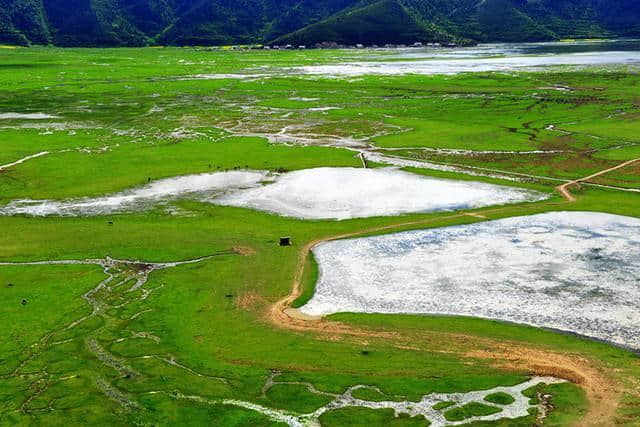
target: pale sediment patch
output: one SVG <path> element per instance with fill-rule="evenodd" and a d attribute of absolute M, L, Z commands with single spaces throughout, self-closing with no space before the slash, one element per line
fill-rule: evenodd
<path fill-rule="evenodd" d="M 315 316 L 304 313 L 298 309 L 296 308 L 291 307 L 289 308 L 288 308 L 284 311 L 286 315 L 293 319 L 297 320 L 310 321 L 320 320 L 322 316 Z"/>
<path fill-rule="evenodd" d="M 406 232 L 388 235 L 323 243 L 313 250 L 321 271 L 315 295 L 300 311 L 313 316 L 340 312 L 397 313 L 460 315 L 495 319 L 572 332 L 640 350 L 640 285 L 640 219 L 592 212 L 557 212 L 460 226 Z"/>
<path fill-rule="evenodd" d="M 84 129 L 95 129 L 100 128 L 100 126 L 81 123 L 65 122 L 26 122 L 16 125 L 6 125 L 0 126 L 0 129 L 31 129 L 47 131 L 60 131 Z"/>
<path fill-rule="evenodd" d="M 339 110 L 342 108 L 338 107 L 334 107 L 328 106 L 330 107 L 313 107 L 308 109 L 308 111 L 317 112 L 325 112 L 335 110 Z"/>
<path fill-rule="evenodd" d="M 291 97 L 288 99 L 292 101 L 307 102 L 311 102 L 320 100 L 320 98 L 301 97 Z"/>
<path fill-rule="evenodd" d="M 542 200 L 548 196 L 533 191 L 476 182 L 465 182 L 431 178 L 394 169 L 318 168 L 292 172 L 278 177 L 273 184 L 229 193 L 213 200 L 217 204 L 245 207 L 277 213 L 281 215 L 310 219 L 342 219 L 474 208 L 492 205 Z"/>
<path fill-rule="evenodd" d="M 180 77 L 175 80 L 213 80 L 230 79 L 237 80 L 256 79 L 260 79 L 270 77 L 272 76 L 269 74 L 251 74 L 229 73 L 221 73 L 217 74 L 198 74 Z"/>
<path fill-rule="evenodd" d="M 453 164 L 434 162 L 412 159 L 390 155 L 381 154 L 377 152 L 369 151 L 362 151 L 365 155 L 367 160 L 373 161 L 379 163 L 392 165 L 402 167 L 437 170 L 447 172 L 459 173 L 472 176 L 493 178 L 516 182 L 537 181 L 547 181 L 566 182 L 562 179 L 544 176 L 534 175 L 481 167 L 465 165 L 461 166 Z"/>
<path fill-rule="evenodd" d="M 264 117 L 253 116 L 248 119 L 240 120 L 232 126 L 219 125 L 218 128 L 223 130 L 233 136 L 244 136 L 265 138 L 271 143 L 298 145 L 311 145 L 341 147 L 358 147 L 365 148 L 369 146 L 366 140 L 349 136 L 333 135 L 315 132 L 311 130 L 315 126 L 325 124 L 321 121 L 308 121 L 304 123 L 289 124 L 288 120 L 284 126 L 277 122 L 273 123 L 265 121 Z M 316 109 L 305 109 L 293 111 L 289 111 L 279 118 L 286 118 L 293 114 L 304 112 L 321 112 L 325 113 L 330 110 L 339 109 L 338 107 L 320 107 Z M 279 113 L 287 110 L 273 111 Z"/>
<path fill-rule="evenodd" d="M 434 148 L 428 147 L 405 147 L 391 148 L 375 147 L 376 150 L 386 152 L 413 150 L 425 151 L 440 154 L 469 156 L 490 155 L 494 154 L 501 155 L 528 155 L 551 154 L 556 154 L 569 152 L 566 150 L 540 150 L 518 151 L 492 150 L 477 150 L 455 149 Z"/>
<path fill-rule="evenodd" d="M 40 113 L 23 113 L 7 112 L 5 113 L 0 113 L 0 120 L 35 120 L 52 119 L 56 119 L 61 117 L 53 115 L 39 112 Z"/>
<path fill-rule="evenodd" d="M 260 171 L 230 171 L 205 174 L 184 176 L 159 180 L 140 188 L 126 191 L 103 197 L 77 199 L 61 201 L 39 200 L 16 200 L 0 208 L 0 215 L 10 215 L 23 214 L 37 216 L 59 215 L 64 216 L 99 215 L 128 211 L 146 209 L 160 202 L 176 197 L 190 195 L 197 195 L 201 197 L 208 197 L 216 193 L 257 185 L 267 177 L 267 173 Z"/>

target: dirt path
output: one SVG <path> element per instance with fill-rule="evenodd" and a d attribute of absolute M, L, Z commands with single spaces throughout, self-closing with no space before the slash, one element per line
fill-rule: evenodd
<path fill-rule="evenodd" d="M 572 202 L 576 201 L 575 197 L 571 194 L 569 190 L 571 186 L 584 182 L 585 182 L 597 177 L 608 173 L 628 166 L 640 161 L 640 158 L 627 161 L 616 166 L 593 174 L 586 177 L 571 181 L 570 181 L 555 188 L 567 201 Z"/>
<path fill-rule="evenodd" d="M 463 212 L 444 216 L 369 228 L 327 237 L 320 238 L 312 241 L 303 246 L 299 252 L 296 270 L 295 270 L 291 293 L 281 299 L 271 306 L 267 313 L 267 320 L 278 327 L 305 331 L 318 330 L 330 333 L 347 334 L 363 336 L 380 336 L 379 333 L 364 332 L 338 322 L 327 321 L 321 317 L 309 316 L 292 307 L 293 302 L 302 295 L 301 281 L 308 256 L 312 249 L 319 244 L 330 241 L 355 237 L 378 232 L 395 230 L 420 225 L 427 225 L 435 222 L 459 218 L 465 218 L 488 219 L 487 214 L 502 212 L 509 208 L 503 207 L 471 212 Z M 382 334 L 387 336 L 392 334 Z"/>
<path fill-rule="evenodd" d="M 312 249 L 321 243 L 360 236 L 372 233 L 395 230 L 420 225 L 427 225 L 434 222 L 459 218 L 472 218 L 484 220 L 489 218 L 485 215 L 499 213 L 505 211 L 508 207 L 488 208 L 472 212 L 462 212 L 445 216 L 368 228 L 313 240 L 302 247 L 298 255 L 298 259 L 290 294 L 284 297 L 272 305 L 267 312 L 267 320 L 275 325 L 286 329 L 305 330 L 322 330 L 327 332 L 346 333 L 361 335 L 363 331 L 357 331 L 346 325 L 336 322 L 327 321 L 321 317 L 309 316 L 292 307 L 293 302 L 302 295 L 301 281 L 308 256 Z M 557 205 L 557 202 L 547 202 L 546 205 Z M 536 204 L 536 208 L 542 204 Z"/>
<path fill-rule="evenodd" d="M 381 333 L 364 333 L 347 325 L 305 315 L 298 310 L 291 307 L 292 303 L 302 294 L 301 281 L 308 256 L 312 249 L 319 244 L 330 241 L 354 237 L 366 234 L 397 229 L 419 225 L 424 225 L 438 221 L 463 217 L 468 215 L 462 213 L 441 217 L 369 228 L 318 239 L 309 242 L 299 251 L 297 266 L 295 271 L 291 293 L 273 304 L 267 312 L 267 317 L 270 322 L 281 328 L 305 331 L 319 331 L 340 334 L 375 336 L 381 337 Z"/>
<path fill-rule="evenodd" d="M 501 343 L 495 342 L 491 344 L 491 349 L 476 349 L 466 354 L 466 356 L 486 360 L 493 360 L 495 367 L 508 370 L 524 370 L 538 375 L 551 376 L 568 380 L 580 386 L 584 391 L 589 403 L 588 412 L 580 422 L 579 426 L 590 426 L 597 427 L 614 425 L 615 415 L 621 395 L 621 386 L 614 381 L 603 368 L 597 366 L 595 362 L 573 354 L 563 354 L 546 350 L 521 345 L 514 343 Z"/>
<path fill-rule="evenodd" d="M 461 338 L 472 351 L 459 356 L 493 361 L 498 367 L 510 370 L 524 370 L 536 375 L 553 376 L 571 381 L 584 389 L 589 403 L 589 409 L 580 425 L 591 426 L 603 426 L 612 425 L 619 402 L 623 387 L 614 380 L 599 366 L 598 362 L 575 355 L 561 353 L 515 343 L 508 343 L 472 336 L 465 336 Z M 309 242 L 299 252 L 291 293 L 278 301 L 270 307 L 267 313 L 267 320 L 277 327 L 285 329 L 320 333 L 332 337 L 343 335 L 365 338 L 380 338 L 401 341 L 407 341 L 399 332 L 368 330 L 318 317 L 309 316 L 290 306 L 302 293 L 301 283 L 307 259 L 312 249 L 319 244 L 334 240 L 349 238 L 382 231 L 390 231 L 418 225 L 425 225 L 439 221 L 465 217 L 487 219 L 486 214 L 502 212 L 507 208 L 480 210 L 472 213 L 466 212 L 440 217 L 369 228 L 318 239 Z M 577 180 L 556 188 L 570 204 L 577 201 L 566 188 L 581 180 Z M 639 160 L 637 159 L 585 178 L 584 180 L 624 167 Z M 451 339 L 460 339 L 457 334 L 449 334 Z"/>

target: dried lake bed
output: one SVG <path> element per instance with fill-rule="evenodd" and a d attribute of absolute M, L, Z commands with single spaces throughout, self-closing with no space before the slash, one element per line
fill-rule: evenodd
<path fill-rule="evenodd" d="M 462 209 L 542 200 L 549 196 L 535 191 L 475 182 L 436 179 L 406 172 L 393 168 L 368 169 L 348 168 L 315 168 L 274 175 L 263 171 L 230 171 L 168 178 L 152 182 L 145 186 L 102 197 L 65 200 L 15 200 L 0 208 L 0 215 L 12 215 L 21 214 L 35 216 L 61 215 L 66 216 L 100 215 L 147 209 L 164 202 L 180 197 L 187 197 L 220 205 L 243 207 L 304 219 L 343 219 Z"/>
<path fill-rule="evenodd" d="M 571 332 L 603 340 L 634 349 L 640 350 L 640 219 L 593 212 L 556 212 L 466 225 L 323 243 L 313 250 L 319 266 L 319 278 L 314 296 L 301 310 L 308 315 L 325 315 L 338 312 L 401 313 L 472 316 L 519 323 Z"/>

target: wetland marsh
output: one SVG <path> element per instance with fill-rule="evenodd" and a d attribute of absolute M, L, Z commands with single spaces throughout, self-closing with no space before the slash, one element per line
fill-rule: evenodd
<path fill-rule="evenodd" d="M 488 425 L 636 425 L 640 415 L 640 366 L 636 353 L 607 343 L 543 328 L 576 332 L 637 349 L 639 175 L 640 91 L 635 42 L 590 42 L 587 56 L 581 43 L 480 46 L 472 49 L 219 51 L 200 48 L 68 49 L 33 47 L 0 50 L 0 314 L 5 320 L 0 338 L 0 424 L 189 425 L 427 425 L 458 425 L 475 421 Z M 438 61 L 520 63 L 523 55 L 538 63 L 535 70 L 519 67 L 498 71 L 480 68 L 454 74 L 410 74 L 411 66 L 436 66 Z M 306 67 L 339 67 L 356 63 L 357 77 L 303 73 Z M 365 71 L 380 62 L 407 72 L 379 73 Z M 278 246 L 283 236 L 290 237 L 291 247 Z M 303 314 L 327 314 L 320 320 Z"/>

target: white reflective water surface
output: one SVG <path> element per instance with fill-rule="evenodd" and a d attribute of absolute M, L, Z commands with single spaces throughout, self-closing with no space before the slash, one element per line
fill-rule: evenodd
<path fill-rule="evenodd" d="M 313 249 L 320 271 L 315 295 L 301 310 L 308 315 L 323 315 L 340 312 L 397 313 L 460 315 L 496 319 L 568 331 L 604 340 L 640 350 L 640 219 L 593 212 L 556 212 L 450 227 L 406 232 L 394 234 L 324 243 Z"/>

